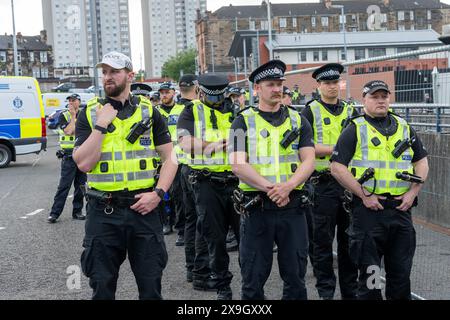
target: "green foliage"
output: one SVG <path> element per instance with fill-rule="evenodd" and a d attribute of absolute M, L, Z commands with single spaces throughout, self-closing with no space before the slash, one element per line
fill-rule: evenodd
<path fill-rule="evenodd" d="M 195 49 L 190 49 L 178 53 L 175 57 L 171 57 L 170 59 L 165 62 L 162 68 L 162 77 L 168 77 L 178 82 L 180 77 L 181 69 L 183 72 L 183 74 L 195 74 L 195 60 L 197 53 Z"/>

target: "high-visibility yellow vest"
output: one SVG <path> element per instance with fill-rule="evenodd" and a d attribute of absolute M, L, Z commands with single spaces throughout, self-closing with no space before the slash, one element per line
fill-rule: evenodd
<path fill-rule="evenodd" d="M 250 108 L 240 113 L 243 115 L 247 128 L 247 147 L 249 163 L 260 175 L 272 183 L 280 183 L 287 182 L 294 174 L 301 163 L 299 155 L 299 138 L 285 149 L 280 144 L 283 139 L 284 135 L 287 131 L 301 128 L 301 118 L 298 113 L 288 108 L 289 116 L 281 126 L 275 127 L 264 119 L 257 110 Z M 257 189 L 241 181 L 239 187 L 244 191 L 257 191 Z M 304 185 L 300 185 L 295 189 L 301 190 Z"/>
<path fill-rule="evenodd" d="M 299 97 L 300 93 L 297 91 L 293 91 L 292 99 L 295 101 L 297 101 Z"/>
<path fill-rule="evenodd" d="M 116 129 L 112 132 L 106 133 L 102 143 L 101 154 L 101 158 L 92 171 L 87 174 L 88 182 L 89 187 L 103 191 L 119 191 L 126 190 L 130 191 L 150 188 L 154 186 L 157 166 L 159 157 L 156 151 L 153 137 L 152 128 L 146 132 L 132 145 L 126 138 L 130 132 L 133 125 L 145 119 L 152 118 L 153 112 L 153 107 L 148 99 L 140 97 L 140 101 L 133 115 L 129 119 L 121 120 L 116 117 L 112 123 Z M 86 110 L 87 119 L 92 129 L 96 123 L 96 107 L 98 104 L 98 98 L 94 98 L 88 102 Z"/>
<path fill-rule="evenodd" d="M 414 172 L 413 166 L 411 161 L 414 155 L 413 149 L 409 148 L 397 159 L 392 155 L 392 151 L 396 148 L 396 143 L 405 139 L 410 139 L 410 128 L 405 120 L 395 115 L 391 115 L 399 125 L 396 132 L 393 136 L 385 137 L 362 116 L 352 120 L 356 126 L 357 140 L 357 144 L 354 156 L 349 165 L 350 172 L 356 173 L 356 179 L 362 176 L 363 172 L 370 167 L 375 169 L 376 186 L 373 178 L 364 184 L 365 189 L 376 194 L 402 195 L 410 189 L 410 183 L 396 178 L 396 173 L 406 171 L 410 173 Z"/>
<path fill-rule="evenodd" d="M 181 148 L 178 144 L 177 124 L 180 116 L 185 107 L 185 104 L 175 104 L 169 113 L 159 106 L 158 105 L 158 109 L 162 116 L 166 119 L 168 126 L 169 132 L 174 146 L 174 150 L 176 154 L 179 163 L 186 164 L 189 158 L 187 155 Z"/>
<path fill-rule="evenodd" d="M 73 150 L 75 142 L 75 136 L 73 135 L 69 135 L 65 134 L 64 130 L 60 128 L 58 131 L 59 135 L 59 144 L 61 149 L 64 150 Z M 67 122 L 70 123 L 71 119 L 71 115 L 69 111 L 64 111 L 63 115 Z"/>
<path fill-rule="evenodd" d="M 342 131 L 346 119 L 352 117 L 354 110 L 354 106 L 343 102 L 344 106 L 343 110 L 340 115 L 337 116 L 330 113 L 319 101 L 315 100 L 309 104 L 314 120 L 314 143 L 326 146 L 335 146 Z M 316 162 L 315 169 L 319 172 L 330 168 L 330 156 L 326 156 L 324 157 L 316 157 Z"/>
<path fill-rule="evenodd" d="M 228 140 L 233 116 L 233 112 L 222 113 L 207 106 L 199 100 L 194 100 L 192 108 L 195 122 L 194 126 L 195 132 L 194 137 L 203 141 L 212 142 L 217 142 L 224 139 Z M 201 154 L 203 155 L 195 155 L 190 164 L 191 168 L 198 170 L 207 169 L 212 172 L 220 172 L 231 171 L 231 166 L 229 162 L 227 151 L 219 151 L 221 152 L 216 152 L 211 155 Z"/>

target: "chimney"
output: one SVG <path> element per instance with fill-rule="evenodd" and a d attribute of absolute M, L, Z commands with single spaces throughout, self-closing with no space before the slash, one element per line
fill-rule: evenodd
<path fill-rule="evenodd" d="M 19 43 L 23 43 L 23 37 L 21 33 L 22 32 L 18 32 L 16 38 L 17 38 L 17 42 Z"/>
<path fill-rule="evenodd" d="M 40 41 L 43 43 L 47 43 L 47 31 L 45 30 L 41 30 L 40 33 Z"/>

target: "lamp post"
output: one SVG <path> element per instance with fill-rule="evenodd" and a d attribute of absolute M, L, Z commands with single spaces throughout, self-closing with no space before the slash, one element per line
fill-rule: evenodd
<path fill-rule="evenodd" d="M 95 90 L 96 94 L 101 94 L 99 84 L 98 74 L 98 70 L 96 67 L 96 65 L 99 59 L 98 58 L 98 50 L 97 27 L 97 17 L 96 12 L 95 1 L 94 0 L 90 0 L 90 11 L 91 29 L 92 45 L 94 74 L 94 82 Z"/>
<path fill-rule="evenodd" d="M 263 0 L 262 4 L 263 6 L 266 5 L 267 7 L 268 26 L 269 53 L 270 60 L 274 59 L 273 58 L 272 36 L 272 29 L 271 10 L 271 6 L 270 1 Z"/>
<path fill-rule="evenodd" d="M 11 0 L 12 17 L 13 31 L 13 47 L 14 61 L 14 74 L 15 76 L 19 76 L 18 57 L 17 39 L 16 35 L 15 24 L 14 3 L 14 0 Z"/>
<path fill-rule="evenodd" d="M 342 29 L 344 40 L 344 47 L 345 61 L 348 62 L 348 53 L 347 49 L 346 32 L 346 22 L 344 9 L 344 5 L 331 5 L 330 7 L 332 8 L 341 9 Z M 346 91 L 346 98 L 348 99 L 350 96 L 350 81 L 349 68 L 347 67 Z"/>
<path fill-rule="evenodd" d="M 205 42 L 210 43 L 211 51 L 211 55 L 212 69 L 213 74 L 215 72 L 215 68 L 214 55 L 215 57 L 214 50 L 214 41 L 212 40 L 208 40 Z"/>

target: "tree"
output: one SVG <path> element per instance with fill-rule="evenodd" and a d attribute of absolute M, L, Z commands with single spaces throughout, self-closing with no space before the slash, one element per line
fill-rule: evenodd
<path fill-rule="evenodd" d="M 195 59 L 197 54 L 195 49 L 189 49 L 178 53 L 175 57 L 171 57 L 170 59 L 165 62 L 162 68 L 162 77 L 168 77 L 177 81 L 178 82 L 181 75 L 180 74 L 182 70 L 184 74 L 195 74 Z"/>

